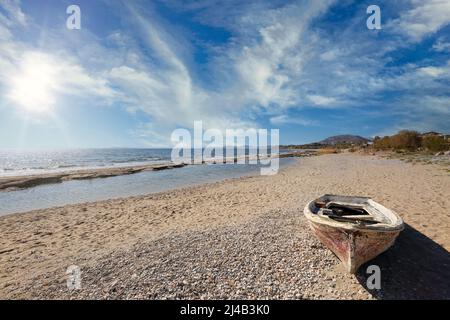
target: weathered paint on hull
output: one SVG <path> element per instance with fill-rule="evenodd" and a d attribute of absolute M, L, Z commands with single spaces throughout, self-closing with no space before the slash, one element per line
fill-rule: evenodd
<path fill-rule="evenodd" d="M 310 227 L 323 244 L 333 252 L 341 261 L 348 272 L 354 274 L 362 264 L 374 258 L 392 246 L 400 231 L 396 232 L 379 232 L 360 230 L 347 230 L 340 228 L 333 227 L 309 221 Z"/>

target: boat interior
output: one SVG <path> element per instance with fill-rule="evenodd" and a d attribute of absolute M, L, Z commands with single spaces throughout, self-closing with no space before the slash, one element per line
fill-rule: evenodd
<path fill-rule="evenodd" d="M 319 198 L 314 203 L 316 209 L 314 213 L 336 221 L 347 223 L 362 225 L 373 225 L 381 223 L 390 223 L 389 219 L 379 211 L 363 202 L 357 203 Z"/>

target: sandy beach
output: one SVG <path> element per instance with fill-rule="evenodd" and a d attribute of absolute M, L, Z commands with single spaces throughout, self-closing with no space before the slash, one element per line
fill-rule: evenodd
<path fill-rule="evenodd" d="M 281 170 L 277 175 L 247 177 L 144 196 L 73 205 L 0 217 L 0 298 L 72 299 L 182 299 L 238 298 L 247 299 L 391 299 L 395 298 L 418 299 L 450 298 L 450 175 L 442 166 L 406 163 L 398 160 L 344 153 L 296 159 L 295 164 Z M 302 212 L 307 201 L 326 193 L 370 196 L 376 201 L 398 212 L 407 225 L 393 247 L 370 263 L 379 265 L 382 271 L 382 290 L 370 290 L 365 286 L 367 276 L 363 265 L 356 276 L 346 274 L 335 257 L 310 232 Z M 66 270 L 72 264 L 81 268 L 82 289 L 70 291 L 66 285 Z"/>

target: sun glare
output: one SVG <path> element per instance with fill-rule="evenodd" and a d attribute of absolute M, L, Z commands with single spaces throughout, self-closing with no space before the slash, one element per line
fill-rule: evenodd
<path fill-rule="evenodd" d="M 8 96 L 14 103 L 23 108 L 29 112 L 36 112 L 40 113 L 50 111 L 55 102 L 55 98 L 53 94 L 55 83 L 55 76 L 54 67 L 46 60 L 39 56 L 34 55 L 30 55 L 25 58 L 21 66 L 19 73 L 10 80 L 11 88 L 10 92 Z"/>

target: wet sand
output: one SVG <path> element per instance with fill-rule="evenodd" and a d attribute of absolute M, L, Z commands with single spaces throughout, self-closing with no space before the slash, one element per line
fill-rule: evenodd
<path fill-rule="evenodd" d="M 278 175 L 247 177 L 151 195 L 67 206 L 0 217 L 0 298 L 83 298 L 91 299 L 114 298 L 191 298 L 195 299 L 218 298 L 330 298 L 335 299 L 450 298 L 450 181 L 449 173 L 440 166 L 416 164 L 353 154 L 332 154 L 298 159 L 297 163 L 280 171 Z M 337 259 L 313 237 L 302 214 L 306 202 L 325 193 L 332 193 L 368 196 L 399 213 L 407 225 L 394 247 L 371 262 L 379 265 L 382 271 L 382 290 L 368 290 L 364 265 L 356 277 L 344 273 Z M 66 286 L 66 268 L 72 265 L 80 266 L 82 274 L 82 289 L 71 291 Z"/>

